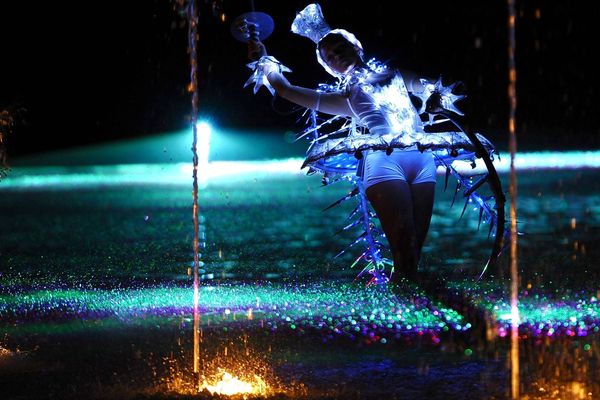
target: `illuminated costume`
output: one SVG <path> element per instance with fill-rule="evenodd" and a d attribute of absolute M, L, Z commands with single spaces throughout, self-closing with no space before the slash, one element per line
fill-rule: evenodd
<path fill-rule="evenodd" d="M 493 156 L 494 146 L 480 134 L 470 138 L 465 131 L 435 131 L 429 128 L 449 119 L 436 119 L 427 107 L 433 93 L 437 96 L 437 107 L 461 114 L 453 103 L 464 97 L 452 93 L 453 86 L 444 87 L 440 81 L 432 82 L 420 79 L 424 92 L 411 94 L 421 99 L 421 107 L 417 112 L 404 81 L 399 73 L 374 60 L 367 61 L 366 67 L 356 68 L 346 74 L 337 73 L 323 60 L 317 46 L 317 61 L 338 80 L 334 85 L 321 84 L 317 90 L 322 93 L 333 92 L 344 94 L 352 113 L 351 117 L 337 116 L 322 120 L 316 110 L 310 110 L 307 128 L 298 136 L 309 138 L 311 142 L 302 168 L 309 167 L 308 173 L 322 172 L 324 184 L 345 180 L 352 182 L 356 188 L 331 206 L 358 195 L 358 205 L 351 215 L 357 218 L 343 230 L 358 226 L 365 230 L 353 244 L 364 243 L 366 248 L 352 266 L 363 260 L 368 262 L 361 273 L 368 272 L 376 283 L 388 282 L 390 274 L 385 273 L 386 265 L 393 265 L 383 254 L 382 233 L 371 220 L 376 216 L 370 209 L 364 190 L 372 185 L 388 180 L 401 179 L 410 183 L 435 182 L 435 169 L 440 165 L 447 169 L 446 180 L 451 173 L 457 178 L 459 187 L 464 188 L 468 202 L 474 202 L 481 210 L 480 219 L 485 215 L 484 221 L 497 226 L 499 221 L 491 201 L 494 197 L 482 197 L 475 192 L 484 180 L 473 181 L 472 177 L 462 177 L 452 165 L 455 160 L 474 160 L 476 155 Z M 292 25 L 293 32 L 309 38 L 318 44 L 326 35 L 334 33 L 341 35 L 357 49 L 362 57 L 362 44 L 350 33 L 341 29 L 331 30 L 324 20 L 319 5 L 311 4 L 298 13 Z M 266 77 L 273 71 L 291 72 L 272 56 L 265 56 L 247 65 L 255 71 L 245 85 L 255 84 L 254 93 L 263 85 L 275 94 Z M 335 126 L 335 121 L 342 126 L 326 133 L 326 127 Z M 428 114 L 428 119 L 424 124 L 418 114 Z"/>

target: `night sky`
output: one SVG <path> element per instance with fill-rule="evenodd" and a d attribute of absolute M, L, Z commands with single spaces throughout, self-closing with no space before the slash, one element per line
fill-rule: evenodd
<path fill-rule="evenodd" d="M 53 2 L 3 2 L 0 6 L 1 73 L 0 109 L 20 110 L 14 133 L 6 139 L 11 157 L 44 151 L 185 129 L 191 108 L 187 86 L 189 79 L 187 29 L 176 2 L 165 0 L 133 0 L 129 1 Z M 468 96 L 460 105 L 467 115 L 463 122 L 492 139 L 500 149 L 507 149 L 507 6 L 505 1 L 478 1 L 442 2 L 371 2 L 321 1 L 324 14 L 331 28 L 346 28 L 360 39 L 367 55 L 436 79 L 441 73 L 445 82 L 464 81 Z M 596 57 L 600 5 L 588 7 L 577 1 L 517 1 L 518 141 L 520 150 L 600 149 L 600 125 L 598 121 L 600 86 Z M 280 98 L 273 101 L 265 89 L 255 96 L 243 84 L 249 75 L 245 46 L 230 35 L 230 24 L 237 16 L 252 9 L 250 0 L 200 1 L 199 74 L 201 115 L 220 127 L 239 129 L 300 130 L 298 108 Z M 295 71 L 287 76 L 292 83 L 313 87 L 332 78 L 316 63 L 312 41 L 289 32 L 292 19 L 309 1 L 254 0 L 255 10 L 269 13 L 275 20 L 275 33 L 264 42 L 271 54 Z"/>

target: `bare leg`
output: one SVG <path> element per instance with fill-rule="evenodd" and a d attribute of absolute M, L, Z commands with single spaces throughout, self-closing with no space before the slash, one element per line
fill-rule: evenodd
<path fill-rule="evenodd" d="M 403 277 L 415 278 L 422 247 L 428 232 L 432 213 L 435 188 L 435 182 L 410 185 L 402 180 L 391 180 L 374 185 L 367 189 L 367 196 L 379 219 L 392 251 L 395 272 L 394 276 L 396 281 Z"/>
<path fill-rule="evenodd" d="M 395 272 L 393 276 L 398 280 L 403 277 L 413 278 L 416 272 L 419 254 L 417 233 L 414 221 L 413 208 L 413 198 L 409 184 L 402 180 L 390 180 L 373 185 L 367 189 L 366 194 L 377 215 L 390 246 L 392 252 Z"/>
<path fill-rule="evenodd" d="M 432 215 L 435 191 L 435 182 L 427 182 L 410 185 L 413 203 L 413 215 L 416 232 L 417 250 L 418 248 L 417 259 L 417 263 L 419 262 L 422 248 L 428 232 Z"/>

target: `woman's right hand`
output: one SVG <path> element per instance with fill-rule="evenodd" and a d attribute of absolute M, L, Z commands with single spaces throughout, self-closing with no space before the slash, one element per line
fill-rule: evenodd
<path fill-rule="evenodd" d="M 265 47 L 263 43 L 257 40 L 252 40 L 252 39 L 248 41 L 248 58 L 252 61 L 256 61 L 262 57 L 267 55 L 266 47 Z"/>

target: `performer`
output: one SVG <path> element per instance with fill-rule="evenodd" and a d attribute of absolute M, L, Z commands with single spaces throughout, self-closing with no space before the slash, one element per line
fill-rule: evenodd
<path fill-rule="evenodd" d="M 268 56 L 264 44 L 251 39 L 248 44 L 249 56 L 258 54 L 260 59 L 249 65 L 255 72 L 246 84 L 255 83 L 255 93 L 263 84 L 273 93 L 301 106 L 323 113 L 350 118 L 358 129 L 351 127 L 347 136 L 329 140 L 315 141 L 308 152 L 305 165 L 319 169 L 319 162 L 337 155 L 350 155 L 358 159 L 358 182 L 376 213 L 389 245 L 393 258 L 392 281 L 398 283 L 404 278 L 415 279 L 422 250 L 431 221 L 436 180 L 436 164 L 433 151 L 464 149 L 470 145 L 467 139 L 454 132 L 449 136 L 427 133 L 416 109 L 409 96 L 409 91 L 416 94 L 426 92 L 426 81 L 388 68 L 381 64 L 366 62 L 361 44 L 352 33 L 342 29 L 331 30 L 324 20 L 319 4 L 311 4 L 298 13 L 292 25 L 292 32 L 309 38 L 316 43 L 317 61 L 338 81 L 332 90 L 316 90 L 292 85 L 282 73 L 291 71 L 272 56 Z"/>

